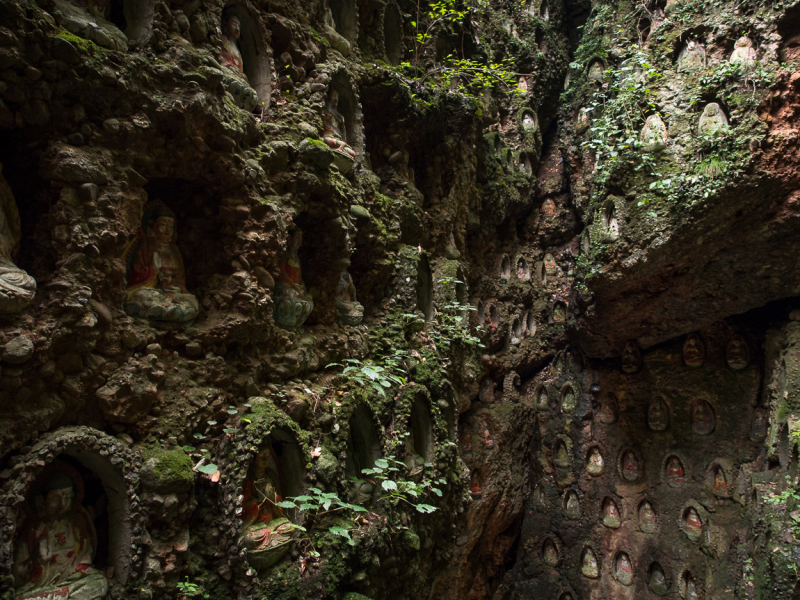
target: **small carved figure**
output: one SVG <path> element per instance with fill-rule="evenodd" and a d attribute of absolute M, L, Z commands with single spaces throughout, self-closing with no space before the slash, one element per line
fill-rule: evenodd
<path fill-rule="evenodd" d="M 544 259 L 544 265 L 545 271 L 547 275 L 556 275 L 558 270 L 557 264 L 552 254 L 548 253 Z"/>
<path fill-rule="evenodd" d="M 331 149 L 342 154 L 351 159 L 355 158 L 355 152 L 347 143 L 347 127 L 345 117 L 338 111 L 339 94 L 336 89 L 331 88 L 327 104 L 323 116 L 324 135 L 323 140 Z"/>
<path fill-rule="evenodd" d="M 650 590 L 655 594 L 659 596 L 663 596 L 667 594 L 668 590 L 668 585 L 665 572 L 659 563 L 654 563 L 651 567 L 649 573 L 649 582 L 648 582 Z"/>
<path fill-rule="evenodd" d="M 566 320 L 566 309 L 564 304 L 560 302 L 556 302 L 553 311 L 553 322 L 558 323 L 564 323 Z"/>
<path fill-rule="evenodd" d="M 194 295 L 188 293 L 185 283 L 185 271 L 182 257 L 176 242 L 177 234 L 175 215 L 163 202 L 155 201 L 145 207 L 139 232 L 126 248 L 123 255 L 128 283 L 127 298 L 124 308 L 129 315 L 163 321 L 185 322 L 196 317 L 199 312 L 199 305 Z"/>
<path fill-rule="evenodd" d="M 511 272 L 511 262 L 508 256 L 504 255 L 501 261 L 500 278 L 500 282 L 504 284 L 508 282 Z"/>
<path fill-rule="evenodd" d="M 231 15 L 223 26 L 224 33 L 222 37 L 223 46 L 221 52 L 221 65 L 223 69 L 223 85 L 233 98 L 237 106 L 247 111 L 252 111 L 258 104 L 258 93 L 250 87 L 248 79 L 244 72 L 244 61 L 238 44 L 241 33 L 241 23 L 239 18 Z"/>
<path fill-rule="evenodd" d="M 604 461 L 598 447 L 593 447 L 590 451 L 588 456 L 586 469 L 589 474 L 593 476 L 598 476 L 602 474 L 604 470 Z"/>
<path fill-rule="evenodd" d="M 479 475 L 477 471 L 473 471 L 471 478 L 470 489 L 471 495 L 473 499 L 480 499 L 482 496 L 482 488 Z"/>
<path fill-rule="evenodd" d="M 565 514 L 568 519 L 573 520 L 579 520 L 581 515 L 580 502 L 577 493 L 573 491 L 569 491 L 567 494 L 567 500 L 565 506 Z"/>
<path fill-rule="evenodd" d="M 539 483 L 536 488 L 534 494 L 534 500 L 537 510 L 542 511 L 547 511 L 547 503 L 545 491 L 543 484 Z"/>
<path fill-rule="evenodd" d="M 462 434 L 459 439 L 459 444 L 464 454 L 472 454 L 472 449 L 471 434 L 469 430 L 465 430 Z"/>
<path fill-rule="evenodd" d="M 302 243 L 302 232 L 296 228 L 289 241 L 286 254 L 283 261 L 279 267 L 279 275 L 275 291 L 275 298 L 274 319 L 277 326 L 287 329 L 292 329 L 301 326 L 313 310 L 314 304 L 312 297 L 306 290 L 302 277 L 301 265 L 298 251 Z"/>
<path fill-rule="evenodd" d="M 684 600 L 698 600 L 698 594 L 696 584 L 691 576 L 692 575 L 687 574 L 684 578 Z"/>
<path fill-rule="evenodd" d="M 554 462 L 556 466 L 563 467 L 567 467 L 570 465 L 570 461 L 568 452 L 566 444 L 563 440 L 559 440 L 557 444 L 556 455 Z"/>
<path fill-rule="evenodd" d="M 36 289 L 36 281 L 12 261 L 17 250 L 21 235 L 19 215 L 14 197 L 10 187 L 2 175 L 2 165 L 0 165 L 0 314 L 10 314 L 17 313 L 25 309 L 32 300 Z"/>
<path fill-rule="evenodd" d="M 626 586 L 630 586 L 633 581 L 633 571 L 629 556 L 626 553 L 622 552 L 617 557 L 615 568 L 615 576 L 618 582 Z"/>
<path fill-rule="evenodd" d="M 762 441 L 766 438 L 768 430 L 768 420 L 767 413 L 764 409 L 758 408 L 755 412 L 750 430 L 749 437 L 752 441 Z"/>
<path fill-rule="evenodd" d="M 612 393 L 608 392 L 605 399 L 602 403 L 598 418 L 603 424 L 612 424 L 617 421 L 619 414 L 619 405 L 616 396 Z"/>
<path fill-rule="evenodd" d="M 750 357 L 749 348 L 744 338 L 740 335 L 736 335 L 729 342 L 726 349 L 726 360 L 729 367 L 734 370 L 743 370 L 748 366 Z"/>
<path fill-rule="evenodd" d="M 484 421 L 483 428 L 484 442 L 487 449 L 490 449 L 494 448 L 495 444 L 491 438 L 490 440 L 490 433 L 487 425 Z"/>
<path fill-rule="evenodd" d="M 622 371 L 626 373 L 631 374 L 638 372 L 642 365 L 642 358 L 641 353 L 635 341 L 630 341 L 625 347 L 622 354 Z"/>
<path fill-rule="evenodd" d="M 694 507 L 689 507 L 686 513 L 684 524 L 684 531 L 689 538 L 693 541 L 697 541 L 700 537 L 702 532 L 702 522 L 698 513 Z"/>
<path fill-rule="evenodd" d="M 648 408 L 647 415 L 647 422 L 651 430 L 658 432 L 663 432 L 669 427 L 670 419 L 670 415 L 669 408 L 664 400 L 661 396 L 655 396 L 652 400 Z"/>
<path fill-rule="evenodd" d="M 659 115 L 655 114 L 648 117 L 640 135 L 640 139 L 643 144 L 643 150 L 653 152 L 665 148 L 667 144 L 668 136 L 667 127 L 662 119 Z"/>
<path fill-rule="evenodd" d="M 533 114 L 526 111 L 522 117 L 522 126 L 524 131 L 528 133 L 535 131 L 537 127 L 536 120 Z"/>
<path fill-rule="evenodd" d="M 721 466 L 717 466 L 714 470 L 714 475 L 713 492 L 717 495 L 727 497 L 728 495 L 728 489 L 727 480 L 724 471 Z"/>
<path fill-rule="evenodd" d="M 587 77 L 588 81 L 602 85 L 604 78 L 604 74 L 605 68 L 603 62 L 599 60 L 594 60 L 590 65 L 587 73 Z"/>
<path fill-rule="evenodd" d="M 603 505 L 603 524 L 607 527 L 614 529 L 619 528 L 621 524 L 621 517 L 617 506 L 614 500 L 610 498 L 606 498 Z"/>
<path fill-rule="evenodd" d="M 695 402 L 692 414 L 692 428 L 695 433 L 699 435 L 709 435 L 715 430 L 715 419 L 713 410 L 709 403 L 704 400 L 699 400 Z"/>
<path fill-rule="evenodd" d="M 583 108 L 579 110 L 576 118 L 575 125 L 576 132 L 582 133 L 588 129 L 590 125 L 591 121 L 591 109 Z"/>
<path fill-rule="evenodd" d="M 542 205 L 542 214 L 548 219 L 554 217 L 556 210 L 556 206 L 553 200 L 547 198 Z"/>
<path fill-rule="evenodd" d="M 539 389 L 537 393 L 536 400 L 536 407 L 539 409 L 548 409 L 549 399 L 546 387 L 543 384 Z"/>
<path fill-rule="evenodd" d="M 554 567 L 558 566 L 559 561 L 558 552 L 554 542 L 549 539 L 545 541 L 543 549 L 543 560 L 545 564 L 549 566 Z"/>
<path fill-rule="evenodd" d="M 649 501 L 646 500 L 641 503 L 639 510 L 639 525 L 641 530 L 645 533 L 655 533 L 657 526 L 657 520 L 655 511 Z"/>
<path fill-rule="evenodd" d="M 703 113 L 700 118 L 698 128 L 699 135 L 714 135 L 728 127 L 728 121 L 725 114 L 717 103 L 712 102 L 705 106 Z"/>
<path fill-rule="evenodd" d="M 685 480 L 685 472 L 682 464 L 679 458 L 673 455 L 667 460 L 666 474 L 668 483 L 672 486 L 675 487 L 682 485 Z"/>
<path fill-rule="evenodd" d="M 591 548 L 586 548 L 582 557 L 581 574 L 586 577 L 594 579 L 599 577 L 599 569 L 597 560 Z"/>
<path fill-rule="evenodd" d="M 631 450 L 626 450 L 622 459 L 622 476 L 628 481 L 635 481 L 639 479 L 639 461 L 635 453 Z"/>
<path fill-rule="evenodd" d="M 569 412 L 574 411 L 576 404 L 576 398 L 574 390 L 571 386 L 565 386 L 565 389 L 562 390 L 562 395 L 561 406 L 563 411 Z"/>
<path fill-rule="evenodd" d="M 15 550 L 14 571 L 15 591 L 12 597 L 23 600 L 45 599 L 98 600 L 105 597 L 108 590 L 108 582 L 104 574 L 93 566 L 97 542 L 96 530 L 88 512 L 82 505 L 84 483 L 79 473 L 67 464 L 56 460 L 33 484 L 26 500 L 29 517 L 22 527 L 22 532 Z"/>
<path fill-rule="evenodd" d="M 695 334 L 690 334 L 686 340 L 683 347 L 683 359 L 685 364 L 690 367 L 695 368 L 702 366 L 704 364 L 705 352 L 704 346 L 699 337 Z"/>
<path fill-rule="evenodd" d="M 276 504 L 282 500 L 281 477 L 276 454 L 270 445 L 256 454 L 251 475 L 244 483 L 243 490 L 242 535 L 247 552 L 249 565 L 258 570 L 268 568 L 283 557 L 289 547 L 292 536 L 292 525 Z"/>
<path fill-rule="evenodd" d="M 355 287 L 351 276 L 347 271 L 343 271 L 340 275 L 335 303 L 339 315 L 339 319 L 342 324 L 348 326 L 355 326 L 360 324 L 363 318 L 363 307 L 357 300 Z"/>
<path fill-rule="evenodd" d="M 528 84 L 526 79 L 524 76 L 520 76 L 518 80 L 517 89 L 520 93 L 526 93 L 528 90 Z"/>
<path fill-rule="evenodd" d="M 693 71 L 705 69 L 706 65 L 706 54 L 703 45 L 691 39 L 686 45 L 679 55 L 678 60 L 678 70 L 683 71 Z"/>
<path fill-rule="evenodd" d="M 746 67 L 754 67 L 757 59 L 757 53 L 750 38 L 746 36 L 741 36 L 735 44 L 735 48 L 730 58 L 730 63 L 739 63 Z"/>
<path fill-rule="evenodd" d="M 529 273 L 526 262 L 524 257 L 518 257 L 516 271 L 518 279 L 523 281 L 529 279 Z"/>

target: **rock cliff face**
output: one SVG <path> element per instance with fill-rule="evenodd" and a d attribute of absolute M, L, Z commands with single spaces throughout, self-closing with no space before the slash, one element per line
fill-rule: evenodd
<path fill-rule="evenodd" d="M 788 0 L 523 1 L 286 0 L 0 0 L 0 598 L 432 599 L 797 598 L 800 341 L 800 208 L 796 113 L 800 104 L 800 3 Z"/>

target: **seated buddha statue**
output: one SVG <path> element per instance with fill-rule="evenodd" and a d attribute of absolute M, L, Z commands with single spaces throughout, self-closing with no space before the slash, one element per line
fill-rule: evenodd
<path fill-rule="evenodd" d="M 644 151 L 656 151 L 662 149 L 667 146 L 668 133 L 665 123 L 659 115 L 655 114 L 648 117 L 640 135 L 640 139 L 643 145 Z"/>
<path fill-rule="evenodd" d="M 297 228 L 289 241 L 285 258 L 279 267 L 279 274 L 275 291 L 275 298 L 274 319 L 277 326 L 287 329 L 299 327 L 304 323 L 314 307 L 314 303 L 303 282 L 300 261 L 298 251 L 302 243 L 302 232 Z"/>
<path fill-rule="evenodd" d="M 32 515 L 24 525 L 16 548 L 14 566 L 15 590 L 14 597 L 20 600 L 47 599 L 97 600 L 105 597 L 108 591 L 108 582 L 104 574 L 92 565 L 97 544 L 96 532 L 90 516 L 81 504 L 83 492 L 83 480 L 77 472 L 67 464 L 56 462 L 33 484 L 27 507 Z"/>
<path fill-rule="evenodd" d="M 343 115 L 338 111 L 339 95 L 337 90 L 331 89 L 323 117 L 324 134 L 323 141 L 333 150 L 345 155 L 351 159 L 355 158 L 355 152 L 346 142 L 347 136 L 346 121 Z"/>
<path fill-rule="evenodd" d="M 633 570 L 629 556 L 625 553 L 620 553 L 617 559 L 615 570 L 615 575 L 617 580 L 624 585 L 628 586 L 632 584 L 633 580 Z"/>
<path fill-rule="evenodd" d="M 242 533 L 250 566 L 257 570 L 270 567 L 283 557 L 291 542 L 293 526 L 289 520 L 283 516 L 281 509 L 276 504 L 281 501 L 281 486 L 277 458 L 273 449 L 270 447 L 260 451 L 256 456 L 251 475 L 245 482 L 243 489 Z"/>
<path fill-rule="evenodd" d="M 145 206 L 139 233 L 128 245 L 123 255 L 126 264 L 127 296 L 124 308 L 128 315 L 161 321 L 186 322 L 196 317 L 200 311 L 196 297 L 188 292 L 185 283 L 185 270 L 181 254 L 176 242 L 177 235 L 175 214 L 165 205 L 158 200 Z"/>
<path fill-rule="evenodd" d="M 746 36 L 741 36 L 735 44 L 735 48 L 730 58 L 730 63 L 739 63 L 746 67 L 754 67 L 757 59 L 757 53 L 750 38 Z"/>
<path fill-rule="evenodd" d="M 718 103 L 712 102 L 705 107 L 699 121 L 698 130 L 698 134 L 713 136 L 723 131 L 728 127 L 728 120 Z"/>
<path fill-rule="evenodd" d="M 363 318 L 363 306 L 356 300 L 356 290 L 351 276 L 347 271 L 343 271 L 340 276 L 339 282 L 337 287 L 336 306 L 340 321 L 343 325 L 350 326 L 355 326 L 360 324 Z"/>
<path fill-rule="evenodd" d="M 244 61 L 238 43 L 241 33 L 241 23 L 239 17 L 231 16 L 224 25 L 223 29 L 224 33 L 222 37 L 223 46 L 221 52 L 221 64 L 223 68 L 223 85 L 233 98 L 237 106 L 249 112 L 258 106 L 258 94 L 250 85 L 247 77 L 244 72 Z"/>
<path fill-rule="evenodd" d="M 12 259 L 16 251 L 21 237 L 19 213 L 10 187 L 2 176 L 2 165 L 0 165 L 0 314 L 8 314 L 17 313 L 25 309 L 34 297 L 37 282 L 23 270 L 16 266 Z"/>

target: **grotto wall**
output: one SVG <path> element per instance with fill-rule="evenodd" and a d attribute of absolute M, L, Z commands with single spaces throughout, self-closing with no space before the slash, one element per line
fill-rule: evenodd
<path fill-rule="evenodd" d="M 795 86 L 800 4 L 729 0 L 712 6 L 692 0 L 646 3 L 576 0 L 419 3 L 402 0 L 211 0 L 1 0 L 0 22 L 0 598 L 40 598 L 368 598 L 795 598 L 798 357 Z"/>

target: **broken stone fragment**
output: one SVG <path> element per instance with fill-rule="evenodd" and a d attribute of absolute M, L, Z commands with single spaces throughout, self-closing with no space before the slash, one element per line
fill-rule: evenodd
<path fill-rule="evenodd" d="M 2 356 L 3 361 L 10 364 L 22 364 L 26 362 L 32 357 L 34 350 L 34 345 L 32 341 L 26 337 L 22 336 L 18 336 L 7 343 L 3 351 Z"/>

